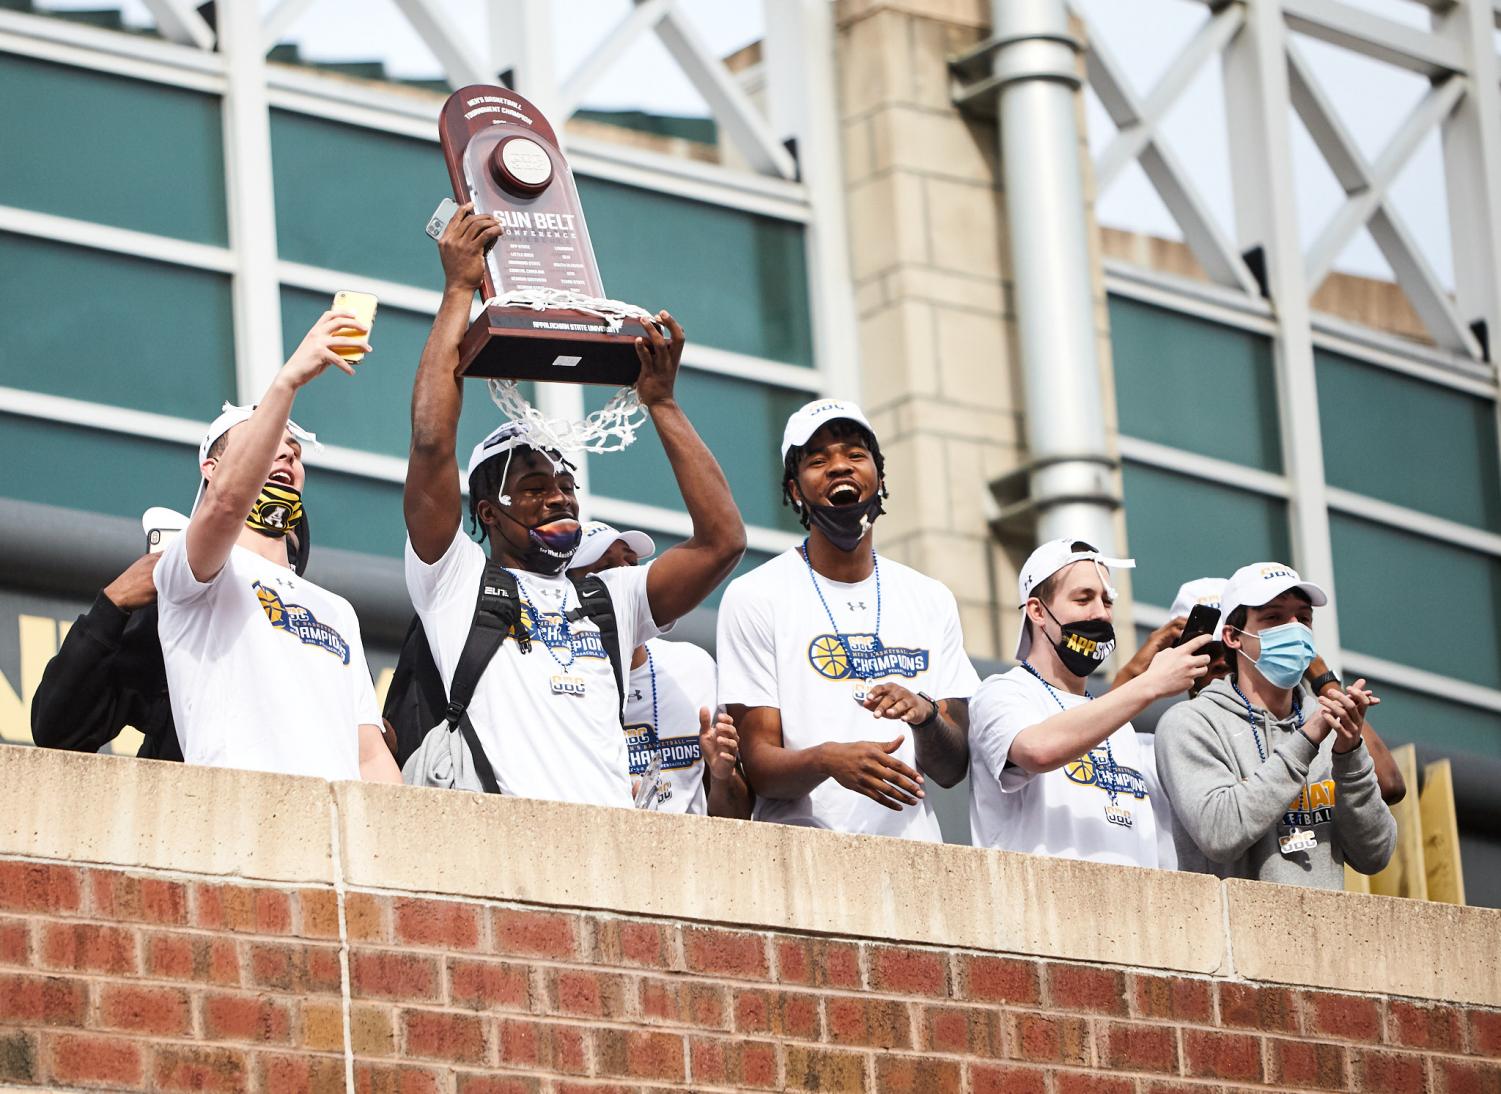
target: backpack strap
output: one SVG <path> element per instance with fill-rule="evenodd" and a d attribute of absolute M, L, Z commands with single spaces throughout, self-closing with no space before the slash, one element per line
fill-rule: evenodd
<path fill-rule="evenodd" d="M 618 709 L 623 717 L 626 688 L 626 677 L 614 606 L 608 588 L 598 574 L 590 574 L 580 578 L 572 578 L 581 605 L 569 613 L 569 619 L 589 618 L 599 628 L 601 639 L 611 663 L 619 697 Z"/>
<path fill-rule="evenodd" d="M 486 793 L 500 793 L 495 775 L 467 713 L 481 675 L 509 634 L 515 636 L 523 652 L 530 650 L 530 635 L 521 625 L 521 606 L 516 578 L 498 562 L 487 558 L 480 584 L 473 621 L 454 673 L 444 714 L 450 731 L 459 730 L 470 751 L 476 773 Z"/>

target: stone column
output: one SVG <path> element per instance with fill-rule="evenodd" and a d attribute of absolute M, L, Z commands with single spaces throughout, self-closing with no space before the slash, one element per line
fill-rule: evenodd
<path fill-rule="evenodd" d="M 837 50 L 852 269 L 858 313 L 864 405 L 881 437 L 892 499 L 880 526 L 880 550 L 946 583 L 958 600 L 967 646 L 974 656 L 1009 659 L 1017 636 L 1016 571 L 1034 544 L 1025 526 L 1003 543 L 992 533 L 989 483 L 1027 462 L 1007 230 L 995 122 L 962 115 L 952 102 L 948 60 L 981 42 L 989 32 L 988 0 L 839 0 Z M 1091 260 L 1098 288 L 1095 320 L 1101 339 L 1110 444 L 1114 449 L 1116 423 L 1097 229 L 1091 220 Z M 1117 617 L 1124 647 L 1131 628 Z"/>

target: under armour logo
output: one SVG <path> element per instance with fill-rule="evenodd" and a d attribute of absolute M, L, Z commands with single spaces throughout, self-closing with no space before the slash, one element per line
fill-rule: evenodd
<path fill-rule="evenodd" d="M 640 701 L 643 697 L 643 692 L 639 689 L 633 689 L 630 694 L 631 701 Z"/>
<path fill-rule="evenodd" d="M 867 604 L 863 601 L 856 602 L 846 602 L 850 611 L 859 610 L 867 610 Z"/>

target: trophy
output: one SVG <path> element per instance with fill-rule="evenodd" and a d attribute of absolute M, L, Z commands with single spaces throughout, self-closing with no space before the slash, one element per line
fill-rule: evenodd
<path fill-rule="evenodd" d="M 654 317 L 642 309 L 605 297 L 574 180 L 551 126 L 528 100 L 501 86 L 469 85 L 452 93 L 440 113 L 440 140 L 457 202 L 473 201 L 476 214 L 493 214 L 505 230 L 488 253 L 484 278 L 485 306 L 462 340 L 459 372 L 473 378 L 622 385 L 633 384 L 640 368 L 634 345 Z"/>

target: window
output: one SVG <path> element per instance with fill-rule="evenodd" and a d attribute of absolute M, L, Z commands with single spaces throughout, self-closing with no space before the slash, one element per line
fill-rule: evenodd
<path fill-rule="evenodd" d="M 223 275 L 0 232 L 0 314 L 13 319 L 0 328 L 0 384 L 67 397 L 208 421 L 235 392 L 233 323 L 229 279 Z"/>
<path fill-rule="evenodd" d="M 0 203 L 42 212 L 203 243 L 225 245 L 227 238 L 220 100 L 213 95 L 0 53 L 0 149 Z"/>
<path fill-rule="evenodd" d="M 1109 309 L 1120 431 L 1129 436 L 1268 471 L 1282 471 L 1271 342 L 1264 336 L 1116 296 L 1109 297 Z"/>

